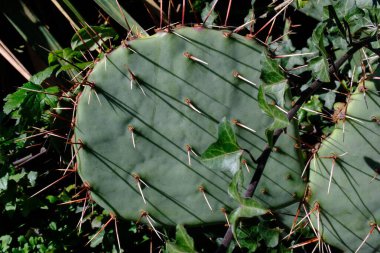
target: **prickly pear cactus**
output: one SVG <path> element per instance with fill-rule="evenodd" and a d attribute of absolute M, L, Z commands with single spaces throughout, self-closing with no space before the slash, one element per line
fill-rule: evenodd
<path fill-rule="evenodd" d="M 380 241 L 376 230 L 379 230 L 380 218 L 379 196 L 380 188 L 380 180 L 378 176 L 380 169 L 380 107 L 379 86 L 371 82 L 365 82 L 365 85 L 361 84 L 353 95 L 349 97 L 348 105 L 339 108 L 334 117 L 338 121 L 332 134 L 323 141 L 315 159 L 311 161 L 310 178 L 310 204 L 313 211 L 313 220 L 315 228 L 319 223 L 321 238 L 326 242 L 349 252 L 353 252 L 358 249 L 362 252 L 378 252 L 380 248 Z"/>
<path fill-rule="evenodd" d="M 253 41 L 235 34 L 230 36 L 224 32 L 200 28 L 182 28 L 169 32 L 161 32 L 151 37 L 132 41 L 109 54 L 95 66 L 89 78 L 89 84 L 81 95 L 77 109 L 75 136 L 77 143 L 78 163 L 78 171 L 82 179 L 89 184 L 93 199 L 106 209 L 125 219 L 136 220 L 144 216 L 148 219 L 152 218 L 162 224 L 199 224 L 225 222 L 225 217 L 221 209 L 229 211 L 238 206 L 227 193 L 228 186 L 232 178 L 232 173 L 217 168 L 209 168 L 202 163 L 200 156 L 218 137 L 218 124 L 224 117 L 229 122 L 234 122 L 240 148 L 247 148 L 256 157 L 261 153 L 266 143 L 265 130 L 273 121 L 260 110 L 257 99 L 260 71 L 260 60 L 263 49 Z M 300 177 L 303 168 L 297 151 L 294 147 L 296 135 L 295 127 L 290 126 L 287 136 L 283 136 L 278 143 L 258 188 L 257 198 L 272 210 L 290 206 L 303 197 L 304 185 Z M 243 154 L 251 171 L 247 172 L 244 161 L 242 165 L 248 179 L 255 169 L 248 156 Z M 229 167 L 233 173 L 240 163 L 228 162 L 221 167 Z M 282 213 L 291 213 L 283 208 Z"/>

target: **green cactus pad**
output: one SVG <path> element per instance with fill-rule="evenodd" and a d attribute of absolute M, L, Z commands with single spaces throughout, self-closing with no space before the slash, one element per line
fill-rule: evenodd
<path fill-rule="evenodd" d="M 355 252 L 368 234 L 374 224 L 380 224 L 380 179 L 378 175 L 380 171 L 380 125 L 378 120 L 380 113 L 380 98 L 378 92 L 380 86 L 370 82 L 365 82 L 366 91 L 364 95 L 364 87 L 360 85 L 356 92 L 352 94 L 345 112 L 344 107 L 340 114 L 340 119 L 332 134 L 326 139 L 322 143 L 315 160 L 311 161 L 310 180 L 310 189 L 311 193 L 310 205 L 314 206 L 317 202 L 320 207 L 320 220 L 321 232 L 323 240 L 348 252 Z M 380 248 L 379 235 L 375 228 L 373 233 L 362 247 L 359 252 L 378 252 Z M 329 192 L 328 191 L 331 172 L 333 162 L 335 163 Z M 314 212 L 313 226 L 317 226 L 316 212 Z M 336 160 L 332 156 L 337 156 Z"/>
<path fill-rule="evenodd" d="M 181 224 L 201 224 L 225 222 L 225 216 L 219 209 L 224 208 L 228 211 L 238 206 L 228 195 L 227 190 L 233 175 L 228 171 L 222 171 L 217 168 L 207 168 L 200 160 L 200 154 L 216 141 L 219 122 L 225 117 L 229 120 L 235 119 L 257 132 L 236 126 L 240 148 L 247 148 L 256 158 L 265 146 L 265 129 L 273 120 L 262 113 L 257 102 L 257 95 L 260 72 L 260 60 L 263 49 L 253 41 L 235 34 L 228 36 L 223 32 L 200 28 L 181 28 L 170 32 L 161 32 L 148 38 L 131 41 L 115 50 L 97 63 L 89 78 L 95 87 L 86 86 L 78 102 L 75 134 L 76 140 L 84 142 L 82 146 L 78 145 L 78 170 L 81 178 L 89 184 L 93 199 L 103 207 L 125 219 L 138 220 L 143 210 L 159 223 L 168 225 Z M 294 148 L 295 127 L 290 126 L 287 134 L 280 139 L 277 150 L 271 157 L 263 179 L 258 188 L 257 198 L 272 209 L 288 207 L 302 197 L 305 188 L 300 176 L 302 168 L 298 153 Z M 255 165 L 248 161 L 251 171 L 245 175 L 248 183 Z M 145 204 L 139 189 L 139 183 L 145 199 Z M 95 90 L 99 97 L 100 103 L 96 99 Z M 242 154 L 247 161 L 250 156 Z M 205 196 L 213 210 L 208 207 Z M 132 132 L 134 137 L 135 147 L 133 146 Z"/>

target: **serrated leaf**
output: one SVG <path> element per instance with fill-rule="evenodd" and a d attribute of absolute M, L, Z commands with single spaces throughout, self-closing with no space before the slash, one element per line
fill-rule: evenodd
<path fill-rule="evenodd" d="M 71 42 L 71 46 L 72 50 L 88 50 L 92 51 L 95 50 L 104 42 L 110 39 L 117 39 L 118 36 L 116 32 L 113 28 L 104 26 L 91 26 L 91 28 L 89 27 L 85 27 L 76 32 L 76 34 L 72 37 Z"/>
<path fill-rule="evenodd" d="M 322 56 L 321 56 L 313 58 L 309 62 L 309 68 L 312 72 L 312 74 L 314 78 L 319 80 L 322 82 L 328 82 L 330 81 L 329 66 L 329 65 L 326 58 Z"/>
<path fill-rule="evenodd" d="M 24 100 L 27 95 L 27 92 L 24 90 L 17 90 L 17 91 L 11 94 L 8 94 L 4 99 L 6 102 L 3 107 L 3 112 L 8 115 L 8 114 L 17 109 L 20 107 Z"/>
<path fill-rule="evenodd" d="M 225 171 L 226 170 L 230 171 L 233 174 L 239 169 L 240 165 L 240 159 L 242 152 L 238 144 L 234 129 L 231 123 L 226 120 L 224 117 L 222 121 L 219 125 L 218 130 L 218 139 L 215 143 L 211 144 L 201 156 L 203 163 L 207 166 L 213 169 Z"/>
<path fill-rule="evenodd" d="M 276 60 L 272 59 L 266 55 L 262 57 L 261 64 L 262 67 L 260 76 L 261 80 L 267 84 L 272 84 L 277 83 L 282 81 L 286 78 L 281 69 L 279 66 L 279 64 Z"/>
<path fill-rule="evenodd" d="M 54 71 L 59 65 L 57 65 L 59 64 L 48 67 L 42 71 L 39 72 L 32 76 L 29 81 L 37 85 L 40 85 L 44 81 L 51 76 Z"/>

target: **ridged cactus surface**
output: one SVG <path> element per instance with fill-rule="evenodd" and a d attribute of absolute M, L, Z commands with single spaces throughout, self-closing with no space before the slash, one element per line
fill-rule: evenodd
<path fill-rule="evenodd" d="M 225 118 L 230 122 L 234 122 L 240 147 L 247 149 L 256 157 L 261 153 L 266 143 L 265 130 L 273 121 L 260 110 L 257 99 L 260 71 L 260 61 L 263 49 L 252 40 L 234 34 L 230 36 L 224 32 L 200 28 L 181 28 L 170 32 L 161 32 L 151 37 L 132 41 L 110 53 L 96 65 L 89 78 L 90 85 L 85 88 L 78 102 L 75 138 L 84 145 L 77 145 L 79 174 L 90 186 L 92 198 L 102 206 L 125 219 L 138 220 L 144 212 L 161 224 L 200 224 L 225 222 L 225 215 L 219 210 L 224 207 L 228 212 L 239 205 L 226 193 L 232 178 L 231 172 L 205 166 L 199 157 L 218 137 L 218 124 Z M 287 207 L 297 202 L 303 195 L 305 186 L 300 177 L 303 166 L 295 146 L 296 130 L 291 125 L 286 136 L 282 136 L 269 160 L 264 176 L 259 185 L 256 197 L 266 206 L 275 209 Z M 244 165 L 246 183 L 251 177 L 255 167 L 247 154 L 243 154 L 243 159 L 247 160 L 251 171 L 249 176 Z M 95 91 L 98 95 L 100 102 L 96 100 Z M 232 171 L 238 169 L 231 166 Z"/>
<path fill-rule="evenodd" d="M 311 161 L 310 178 L 310 201 L 311 209 L 317 207 L 313 213 L 315 227 L 318 223 L 318 211 L 319 215 L 320 232 L 324 241 L 349 252 L 354 252 L 360 248 L 360 253 L 371 252 L 378 252 L 380 248 L 380 242 L 377 231 L 380 223 L 380 180 L 378 176 L 380 169 L 380 108 L 379 85 L 368 81 L 359 86 L 354 94 L 349 97 L 347 105 L 339 107 L 334 116 L 338 121 L 332 134 L 322 142 L 315 159 Z M 371 235 L 366 239 L 371 230 Z M 363 246 L 359 247 L 364 242 Z"/>

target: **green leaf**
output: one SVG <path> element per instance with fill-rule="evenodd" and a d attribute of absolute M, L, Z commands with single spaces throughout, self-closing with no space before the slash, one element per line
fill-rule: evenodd
<path fill-rule="evenodd" d="M 5 99 L 4 111 L 7 115 L 11 113 L 12 118 L 18 119 L 16 125 L 20 123 L 20 120 L 24 124 L 28 124 L 40 119 L 40 118 L 43 113 L 46 106 L 52 107 L 56 107 L 58 100 L 57 96 L 55 94 L 59 94 L 59 88 L 55 86 L 44 89 L 41 85 L 37 85 L 31 82 L 26 83 L 18 90 L 15 93 L 8 95 Z M 40 80 L 43 80 L 42 76 Z"/>
<path fill-rule="evenodd" d="M 17 183 L 26 175 L 28 174 L 24 171 L 21 172 L 13 175 L 12 174 L 9 178 L 9 180 L 12 180 L 16 182 Z"/>
<path fill-rule="evenodd" d="M 289 125 L 289 121 L 286 115 L 280 109 L 273 105 L 267 104 L 265 97 L 265 94 L 264 89 L 262 84 L 259 88 L 258 97 L 258 99 L 259 105 L 263 112 L 267 114 L 270 117 L 274 119 L 273 123 L 266 129 L 266 135 L 268 139 L 268 144 L 271 145 L 273 144 L 273 140 L 272 138 L 274 130 L 287 127 Z"/>
<path fill-rule="evenodd" d="M 150 35 L 129 15 L 129 13 L 124 10 L 125 9 L 120 6 L 122 11 L 122 14 L 119 7 L 116 1 L 102 0 L 94 0 L 96 4 L 106 12 L 106 13 L 127 30 L 131 30 L 134 35 L 137 36 L 141 36 L 141 35 L 145 37 Z"/>
<path fill-rule="evenodd" d="M 266 230 L 261 232 L 261 236 L 264 240 L 265 243 L 267 247 L 272 248 L 273 248 L 277 246 L 279 242 L 280 230 L 278 229 L 266 229 Z"/>
<path fill-rule="evenodd" d="M 24 100 L 27 95 L 27 91 L 23 90 L 20 89 L 15 92 L 11 94 L 8 94 L 4 99 L 6 102 L 3 107 L 3 112 L 8 115 L 8 114 L 17 109 L 20 107 Z"/>
<path fill-rule="evenodd" d="M 90 246 L 92 248 L 94 248 L 101 244 L 103 240 L 105 234 L 105 230 L 102 230 L 97 236 L 96 233 L 88 237 L 91 240 L 96 234 L 96 237 L 91 241 Z"/>
<path fill-rule="evenodd" d="M 187 252 L 195 252 L 194 247 L 194 243 L 193 238 L 190 237 L 187 232 L 183 225 L 177 225 L 176 230 L 176 244 L 181 247 L 187 250 Z"/>
<path fill-rule="evenodd" d="M 190 252 L 185 249 L 182 249 L 182 248 L 175 244 L 170 242 L 166 242 L 166 246 L 165 251 L 167 253 L 186 253 Z"/>
<path fill-rule="evenodd" d="M 252 7 L 250 10 L 249 8 L 249 11 L 247 15 L 244 19 L 244 23 L 248 23 L 248 22 L 252 21 L 251 23 L 245 26 L 245 28 L 249 30 L 249 31 L 253 31 L 254 21 L 251 20 L 254 20 L 255 16 L 253 9 Z"/>
<path fill-rule="evenodd" d="M 187 253 L 191 253 L 196 252 L 194 247 L 194 243 L 193 239 L 189 236 L 186 230 L 183 226 L 183 225 L 178 224 L 176 228 L 176 239 L 175 243 L 169 242 L 166 243 L 166 252 L 169 253 L 182 253 L 180 252 Z"/>
<path fill-rule="evenodd" d="M 242 218 L 249 218 L 262 215 L 268 212 L 269 210 L 265 208 L 258 202 L 252 198 L 243 198 L 239 192 L 239 185 L 242 185 L 244 180 L 242 171 L 240 168 L 235 174 L 229 186 L 228 191 L 232 198 L 236 199 L 240 203 L 240 207 L 236 209 L 231 213 L 230 217 L 230 221 L 232 228 L 233 233 L 236 239 L 236 230 L 238 221 Z"/>
<path fill-rule="evenodd" d="M 31 77 L 29 81 L 37 85 L 40 85 L 44 81 L 51 76 L 54 71 L 59 65 L 57 65 L 59 64 L 48 67 L 42 71 L 39 72 Z"/>
<path fill-rule="evenodd" d="M 110 39 L 117 39 L 118 36 L 114 29 L 110 27 L 100 26 L 92 26 L 90 27 L 85 27 L 81 29 L 75 33 L 71 40 L 71 46 L 72 50 L 91 50 L 91 51 L 95 50 L 106 41 Z"/>
<path fill-rule="evenodd" d="M 229 185 L 228 192 L 231 197 L 241 203 L 243 198 L 241 196 L 239 192 L 239 185 L 242 185 L 244 178 L 243 179 L 243 174 L 241 169 L 239 169 L 235 174 L 232 179 L 231 183 Z"/>
<path fill-rule="evenodd" d="M 201 17 L 204 22 L 206 18 L 208 19 L 206 20 L 206 22 L 204 24 L 206 27 L 214 25 L 214 22 L 218 16 L 214 8 L 212 11 L 212 8 L 214 5 L 218 0 L 214 0 L 210 3 L 206 2 L 205 4 L 206 4 L 204 8 L 201 13 Z M 209 17 L 208 18 L 206 17 L 209 15 Z M 211 14 L 210 12 L 211 10 Z"/>
<path fill-rule="evenodd" d="M 232 212 L 229 218 L 233 235 L 234 235 L 235 239 L 237 239 L 237 229 L 239 222 L 241 218 L 250 218 L 260 216 L 265 214 L 269 212 L 269 210 L 262 207 L 262 206 L 252 199 L 245 199 L 246 201 L 239 207 Z"/>
<path fill-rule="evenodd" d="M 320 100 L 319 101 L 319 96 L 315 95 L 311 97 L 307 103 L 304 103 L 304 104 L 300 110 L 298 111 L 297 115 L 300 122 L 304 121 L 305 118 L 311 116 L 315 116 L 318 114 L 311 112 L 311 110 L 317 112 L 322 112 L 322 108 L 323 106 Z"/>
<path fill-rule="evenodd" d="M 343 38 L 346 38 L 346 32 L 340 20 L 339 19 L 334 7 L 331 5 L 327 6 L 327 7 L 330 19 L 334 20 L 335 24 L 336 24 L 338 29 L 340 33 Z"/>
<path fill-rule="evenodd" d="M 306 0 L 297 0 L 296 3 L 296 5 L 298 9 L 301 8 L 305 7 L 305 5 L 310 1 Z"/>
<path fill-rule="evenodd" d="M 7 252 L 7 251 L 10 247 L 10 245 L 12 241 L 12 237 L 9 235 L 4 235 L 0 237 L 1 244 L 1 248 L 2 252 Z"/>
<path fill-rule="evenodd" d="M 35 184 L 38 174 L 36 171 L 30 171 L 27 176 L 28 179 L 31 186 L 34 187 L 35 185 Z"/>
<path fill-rule="evenodd" d="M 272 84 L 277 83 L 282 81 L 286 78 L 281 69 L 279 66 L 279 64 L 276 60 L 272 59 L 266 55 L 262 57 L 261 64 L 262 67 L 260 76 L 261 80 L 267 84 Z"/>
<path fill-rule="evenodd" d="M 247 248 L 249 253 L 255 252 L 259 246 L 260 245 L 258 242 L 257 237 L 252 237 L 246 233 L 242 230 L 238 228 L 237 231 L 237 236 L 239 243 L 242 248 Z"/>
<path fill-rule="evenodd" d="M 322 54 L 325 58 L 328 57 L 328 54 L 325 48 L 324 43 L 324 34 L 326 27 L 326 23 L 320 23 L 314 30 L 312 36 L 312 41 L 314 45 Z"/>
<path fill-rule="evenodd" d="M 330 80 L 329 70 L 329 66 L 328 62 L 326 58 L 322 56 L 321 56 L 314 58 L 309 61 L 309 68 L 312 72 L 312 74 L 314 78 L 319 80 L 322 82 L 329 82 Z"/>
<path fill-rule="evenodd" d="M 326 93 L 320 95 L 320 98 L 324 100 L 324 106 L 329 109 L 332 110 L 333 106 L 335 102 L 336 97 L 336 93 L 332 91 L 330 91 Z"/>
<path fill-rule="evenodd" d="M 240 156 L 242 155 L 242 151 L 238 145 L 236 136 L 232 124 L 225 119 L 224 117 L 222 121 L 219 125 L 218 132 L 218 139 L 215 143 L 211 144 L 201 156 L 203 163 L 207 166 L 214 169 L 221 170 L 229 170 L 233 174 L 239 169 L 240 165 Z"/>
<path fill-rule="evenodd" d="M 4 190 L 7 190 L 8 186 L 9 175 L 8 173 L 6 174 L 2 177 L 0 179 L 0 192 Z"/>
<path fill-rule="evenodd" d="M 285 104 L 285 93 L 289 86 L 286 79 L 278 83 L 267 85 L 264 86 L 265 92 L 267 94 L 273 95 L 276 99 L 277 104 L 281 107 L 283 108 Z"/>

